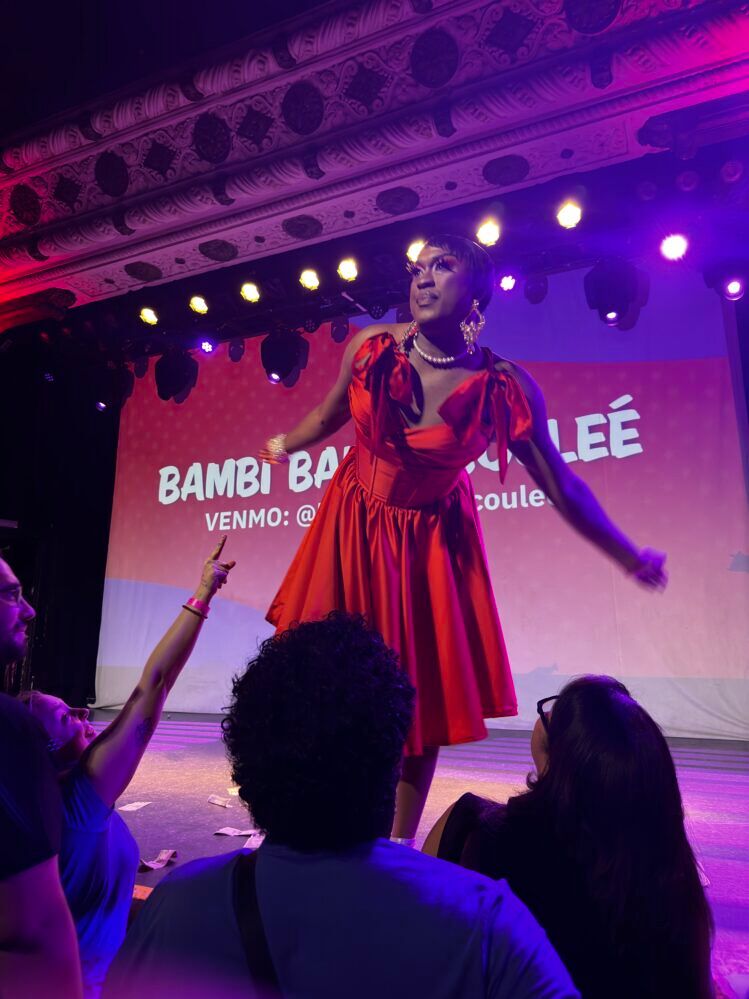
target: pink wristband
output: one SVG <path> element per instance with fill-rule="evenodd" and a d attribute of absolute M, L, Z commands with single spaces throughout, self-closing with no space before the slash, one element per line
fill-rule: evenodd
<path fill-rule="evenodd" d="M 186 602 L 186 606 L 193 608 L 201 614 L 205 619 L 208 616 L 210 608 L 209 604 L 194 597 L 190 597 Z"/>

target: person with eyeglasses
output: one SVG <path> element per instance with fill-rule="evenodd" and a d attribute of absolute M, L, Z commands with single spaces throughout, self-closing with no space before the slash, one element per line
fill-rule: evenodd
<path fill-rule="evenodd" d="M 44 727 L 49 755 L 58 773 L 63 801 L 63 821 L 60 863 L 62 883 L 75 923 L 81 960 L 85 999 L 95 999 L 100 993 L 107 970 L 125 935 L 139 856 L 138 845 L 122 818 L 114 810 L 115 803 L 131 782 L 160 719 L 167 696 L 187 662 L 208 615 L 210 602 L 236 563 L 221 561 L 225 535 L 203 565 L 200 582 L 152 653 L 128 701 L 104 731 L 98 733 L 90 723 L 88 709 L 72 707 L 57 697 L 34 690 L 18 695 L 28 711 Z"/>
<path fill-rule="evenodd" d="M 568 683 L 559 694 L 539 700 L 530 746 L 536 770 L 528 777 L 527 790 L 502 804 L 466 793 L 438 821 L 425 842 L 424 851 L 496 879 L 504 879 L 538 919 L 585 999 L 652 999 L 675 996 L 681 999 L 706 999 L 713 995 L 710 962 L 713 921 L 685 829 L 682 802 L 673 760 L 660 728 L 620 682 L 607 676 L 583 676 Z"/>
<path fill-rule="evenodd" d="M 62 804 L 57 778 L 46 752 L 45 737 L 40 725 L 12 698 L 0 693 L 0 991 L 5 999 L 30 999 L 55 995 L 67 999 L 81 996 L 81 975 L 74 926 L 61 885 L 58 864 L 61 834 Z M 35 616 L 11 567 L 0 557 L 0 672 L 21 659 L 27 651 L 27 628 Z"/>

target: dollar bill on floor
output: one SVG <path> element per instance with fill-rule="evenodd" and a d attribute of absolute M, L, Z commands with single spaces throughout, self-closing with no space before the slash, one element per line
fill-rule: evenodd
<path fill-rule="evenodd" d="M 147 870 L 159 870 L 172 863 L 177 856 L 177 851 L 174 849 L 162 849 L 155 859 L 149 861 L 145 860 L 141 860 L 138 868 L 139 872 L 143 872 Z"/>
<path fill-rule="evenodd" d="M 208 801 L 213 804 L 222 807 L 227 808 L 231 806 L 231 800 L 217 795 L 211 795 L 208 797 Z"/>
<path fill-rule="evenodd" d="M 235 837 L 242 836 L 246 837 L 251 836 L 258 831 L 254 829 L 245 829 L 241 830 L 234 827 L 223 827 L 214 832 L 214 835 L 219 836 L 224 836 Z"/>
<path fill-rule="evenodd" d="M 150 801 L 135 801 L 122 806 L 118 806 L 118 810 L 125 812 L 129 812 L 136 811 L 150 804 Z"/>

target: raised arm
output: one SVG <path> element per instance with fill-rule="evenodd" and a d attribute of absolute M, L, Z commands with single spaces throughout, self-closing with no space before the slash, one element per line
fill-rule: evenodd
<path fill-rule="evenodd" d="M 380 323 L 366 327 L 354 335 L 345 350 L 338 376 L 335 383 L 323 400 L 302 418 L 296 426 L 286 433 L 277 435 L 266 442 L 260 453 L 261 459 L 274 463 L 283 462 L 288 454 L 315 444 L 327 438 L 343 427 L 350 417 L 348 391 L 352 376 L 352 367 L 354 356 L 361 345 L 371 336 L 388 328 Z"/>
<path fill-rule="evenodd" d="M 110 725 L 86 750 L 82 762 L 88 776 L 102 800 L 111 807 L 131 781 L 160 718 L 166 698 L 190 656 L 205 619 L 200 609 L 185 606 L 149 657 L 139 681 L 128 701 Z M 226 539 L 225 535 L 204 565 L 200 582 L 192 598 L 200 604 L 209 605 L 214 595 L 223 584 L 235 563 L 219 561 Z"/>
<path fill-rule="evenodd" d="M 551 500 L 558 511 L 573 528 L 615 560 L 638 581 L 649 588 L 663 589 L 668 581 L 664 566 L 666 555 L 648 548 L 639 548 L 611 520 L 587 484 L 568 467 L 549 435 L 545 400 L 539 387 L 529 374 L 517 365 L 513 365 L 512 372 L 517 378 L 526 395 L 532 412 L 533 430 L 531 440 L 511 442 L 511 451 L 525 466 L 533 479 Z"/>

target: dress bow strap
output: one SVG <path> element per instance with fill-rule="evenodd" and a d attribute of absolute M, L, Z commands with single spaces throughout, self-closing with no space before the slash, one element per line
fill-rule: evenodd
<path fill-rule="evenodd" d="M 514 375 L 506 371 L 499 372 L 492 369 L 466 381 L 453 392 L 439 409 L 440 415 L 451 428 L 459 442 L 464 445 L 479 431 L 487 432 L 487 420 L 490 424 L 497 444 L 500 480 L 504 484 L 508 464 L 507 453 L 509 441 L 526 440 L 530 438 L 532 430 L 532 417 L 530 406 L 523 390 Z"/>
<path fill-rule="evenodd" d="M 353 364 L 353 377 L 371 394 L 372 426 L 372 442 L 375 447 L 383 442 L 393 430 L 391 400 L 404 405 L 410 404 L 412 400 L 411 371 L 407 356 L 397 348 L 396 341 L 390 333 L 383 333 L 371 337 L 365 341 L 356 353 Z"/>

